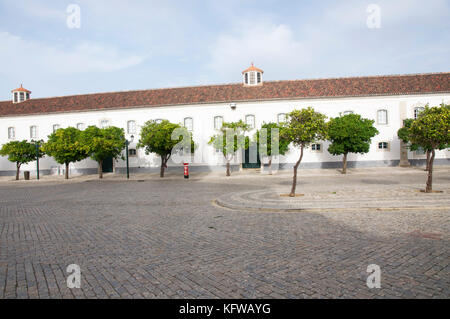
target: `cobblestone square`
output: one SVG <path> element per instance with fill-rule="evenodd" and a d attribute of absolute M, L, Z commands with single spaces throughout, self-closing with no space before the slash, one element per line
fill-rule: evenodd
<path fill-rule="evenodd" d="M 297 192 L 305 195 L 296 199 L 302 209 L 289 211 L 290 199 L 278 196 L 280 192 L 290 192 L 291 171 L 269 176 L 250 171 L 235 173 L 230 178 L 217 174 L 193 174 L 189 180 L 169 172 L 167 178 L 161 179 L 154 175 L 133 176 L 128 182 L 123 175 L 107 175 L 104 180 L 79 176 L 67 181 L 46 176 L 39 181 L 13 182 L 10 177 L 0 179 L 0 298 L 450 298 L 450 169 L 442 165 L 435 170 L 434 188 L 443 193 L 424 194 L 419 191 L 425 187 L 425 173 L 422 168 L 386 168 L 352 169 L 346 177 L 335 170 L 299 170 Z M 369 289 L 366 284 L 368 264 L 380 265 L 381 271 L 381 288 Z M 68 288 L 66 267 L 75 263 L 81 267 L 81 288 Z M 258 210 L 263 203 L 269 205 L 269 210 Z"/>

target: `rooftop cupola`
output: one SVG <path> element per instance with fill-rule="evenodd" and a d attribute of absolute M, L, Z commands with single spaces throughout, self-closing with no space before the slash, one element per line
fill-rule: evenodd
<path fill-rule="evenodd" d="M 254 66 L 253 62 L 252 62 L 250 67 L 243 71 L 242 70 L 243 78 L 243 82 L 245 86 L 251 86 L 262 85 L 262 78 L 263 70 L 260 69 Z"/>
<path fill-rule="evenodd" d="M 23 88 L 22 83 L 20 87 L 11 91 L 13 95 L 12 98 L 13 103 L 20 103 L 30 99 L 30 97 L 31 91 L 27 90 L 28 89 Z"/>

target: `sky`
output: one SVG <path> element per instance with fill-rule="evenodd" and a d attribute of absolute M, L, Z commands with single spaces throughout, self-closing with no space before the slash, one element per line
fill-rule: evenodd
<path fill-rule="evenodd" d="M 439 72 L 450 72 L 450 0 L 341 0 L 329 1 L 299 0 L 293 1 L 271 0 L 197 0 L 174 1 L 102 0 L 89 1 L 0 0 L 0 100 L 11 100 L 11 90 L 23 83 L 24 87 L 32 91 L 32 98 L 91 93 L 242 82 L 241 73 L 252 62 L 264 71 L 264 81 L 376 75 Z"/>

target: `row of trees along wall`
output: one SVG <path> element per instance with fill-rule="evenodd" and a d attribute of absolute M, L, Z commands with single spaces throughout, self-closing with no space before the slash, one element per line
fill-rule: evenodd
<path fill-rule="evenodd" d="M 294 110 L 288 114 L 285 123 L 264 123 L 253 137 L 260 151 L 259 156 L 268 158 L 270 175 L 272 156 L 283 155 L 289 151 L 289 144 L 300 149 L 300 156 L 294 166 L 292 185 L 290 196 L 295 196 L 297 175 L 298 168 L 302 160 L 305 148 L 319 140 L 330 140 L 328 151 L 334 155 L 343 155 L 342 173 L 346 174 L 348 153 L 368 153 L 372 137 L 378 134 L 373 120 L 363 118 L 357 114 L 341 115 L 326 122 L 326 116 L 309 107 L 301 110 Z M 122 152 L 126 145 L 124 130 L 116 127 L 100 128 L 91 125 L 84 132 L 72 127 L 58 130 L 49 136 L 47 142 L 39 141 L 40 147 L 36 153 L 35 142 L 13 141 L 3 145 L 0 154 L 16 164 L 16 179 L 18 179 L 20 166 L 46 154 L 52 156 L 57 162 L 66 166 L 65 179 L 69 178 L 69 164 L 89 157 L 98 162 L 99 178 L 102 178 L 102 165 L 104 160 L 109 157 L 116 159 L 122 156 Z M 450 106 L 443 104 L 439 107 L 425 107 L 416 120 L 411 119 L 405 120 L 404 125 L 398 132 L 399 138 L 409 145 L 410 150 L 416 150 L 420 147 L 426 150 L 428 175 L 425 192 L 432 192 L 432 175 L 435 150 L 448 148 L 450 143 Z M 145 149 L 146 154 L 155 153 L 161 157 L 160 177 L 163 177 L 167 163 L 176 146 L 193 152 L 196 147 L 190 132 L 182 126 L 165 120 L 159 122 L 151 120 L 146 122 L 142 128 L 139 142 L 137 146 Z M 242 121 L 223 124 L 216 134 L 207 142 L 223 154 L 226 162 L 226 175 L 231 176 L 230 164 L 238 151 L 249 148 L 250 138 L 244 134 L 249 131 L 249 126 Z"/>

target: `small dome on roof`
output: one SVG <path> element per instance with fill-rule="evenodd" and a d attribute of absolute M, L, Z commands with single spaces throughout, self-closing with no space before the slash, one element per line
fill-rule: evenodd
<path fill-rule="evenodd" d="M 242 71 L 243 77 L 243 82 L 244 86 L 255 86 L 262 85 L 262 78 L 263 70 L 260 69 L 254 66 L 253 62 L 252 62 L 250 67 Z"/>
<path fill-rule="evenodd" d="M 11 91 L 12 93 L 12 102 L 15 103 L 20 103 L 30 99 L 30 94 L 32 92 L 24 88 L 23 87 L 21 83 L 20 87 Z"/>
<path fill-rule="evenodd" d="M 22 83 L 20 87 L 21 88 L 17 88 L 11 91 L 12 92 L 26 92 L 30 93 L 32 92 L 28 90 L 24 88 L 23 89 Z"/>
<path fill-rule="evenodd" d="M 243 74 L 250 71 L 255 71 L 259 72 L 264 73 L 263 70 L 260 69 L 254 66 L 253 62 L 252 62 L 250 67 L 246 69 L 243 72 L 242 70 L 242 74 Z"/>

